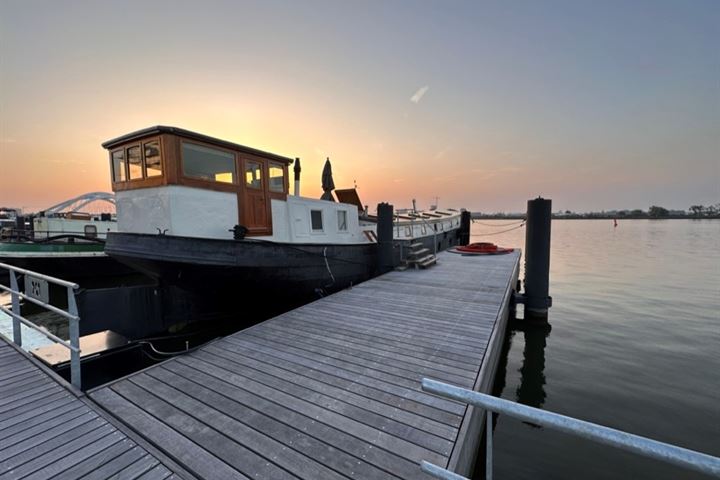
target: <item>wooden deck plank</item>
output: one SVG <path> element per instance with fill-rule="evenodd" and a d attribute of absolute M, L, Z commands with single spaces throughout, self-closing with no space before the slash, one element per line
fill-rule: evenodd
<path fill-rule="evenodd" d="M 392 313 L 384 314 L 382 319 L 366 316 L 350 308 L 346 311 L 327 306 L 328 312 L 327 318 L 333 325 L 332 320 L 342 325 L 349 324 L 361 328 L 371 329 L 380 333 L 389 332 L 393 334 L 403 335 L 407 339 L 414 341 L 435 343 L 440 338 L 450 346 L 459 350 L 467 350 L 474 354 L 485 351 L 480 340 L 488 333 L 472 335 L 462 329 L 462 324 L 444 325 L 445 326 L 436 325 L 434 329 L 428 330 L 428 325 L 419 325 L 408 322 L 404 316 L 397 316 Z M 312 316 L 307 313 L 297 315 Z M 438 327 L 442 327 L 442 331 L 438 333 Z"/>
<path fill-rule="evenodd" d="M 136 478 L 136 480 L 165 480 L 174 478 L 169 470 L 162 465 L 157 465 L 159 466 L 154 467 L 148 471 L 141 475 Z"/>
<path fill-rule="evenodd" d="M 6 419 L 11 417 L 12 413 L 27 406 L 51 397 L 55 397 L 59 395 L 67 395 L 67 391 L 59 387 L 55 388 L 48 387 L 45 391 L 36 392 L 31 395 L 23 397 L 21 402 L 8 403 L 0 407 L 0 419 Z"/>
<path fill-rule="evenodd" d="M 64 433 L 56 436 L 44 442 L 40 443 L 6 459 L 3 460 L 0 464 L 3 471 L 14 469 L 26 463 L 34 460 L 43 461 L 48 460 L 46 454 L 52 452 L 66 443 L 76 438 L 90 433 L 102 427 L 104 422 L 96 418 Z"/>
<path fill-rule="evenodd" d="M 418 423 L 425 426 L 426 420 L 413 415 L 408 423 L 404 423 L 391 418 L 400 414 L 387 405 L 377 403 L 306 377 L 300 383 L 290 381 L 291 375 L 284 375 L 271 365 L 264 366 L 259 370 L 250 366 L 251 362 L 244 362 L 232 353 L 226 352 L 215 355 L 219 350 L 209 351 L 198 352 L 197 357 L 222 368 L 229 361 L 235 364 L 229 367 L 234 371 L 242 367 L 243 375 L 266 386 L 286 393 L 369 426 L 399 437 L 444 455 L 448 455 L 453 444 L 449 440 L 415 427 Z M 264 373 L 271 370 L 280 376 Z"/>
<path fill-rule="evenodd" d="M 87 480 L 86 475 L 96 472 L 101 466 L 120 456 L 127 451 L 136 447 L 135 443 L 125 437 L 119 441 L 111 445 L 71 467 L 52 478 L 83 478 L 83 480 Z"/>
<path fill-rule="evenodd" d="M 338 334 L 354 337 L 378 345 L 383 345 L 390 349 L 399 348 L 406 352 L 419 352 L 425 357 L 431 354 L 441 358 L 467 364 L 474 361 L 477 355 L 482 354 L 482 350 L 468 351 L 445 342 L 442 337 L 436 337 L 432 340 L 425 340 L 417 338 L 410 334 L 393 334 L 389 331 L 370 327 L 359 322 L 355 323 L 342 322 L 333 317 L 321 319 L 307 315 L 292 315 L 285 318 L 285 324 L 302 326 L 315 332 L 320 331 L 326 331 L 330 325 L 334 336 Z"/>
<path fill-rule="evenodd" d="M 50 409 L 45 408 L 41 410 L 36 410 L 31 412 L 31 416 L 26 415 L 20 416 L 20 421 L 16 422 L 13 426 L 0 430 L 0 441 L 6 441 L 7 438 L 34 427 L 42 425 L 56 417 L 78 409 L 78 405 L 74 402 L 68 401 L 54 408 Z"/>
<path fill-rule="evenodd" d="M 59 475 L 65 478 L 64 471 L 78 464 L 84 460 L 90 458 L 121 439 L 124 435 L 120 432 L 116 430 L 114 432 L 100 438 L 93 434 L 83 437 L 81 443 L 79 438 L 77 444 L 85 443 L 81 448 L 57 459 L 58 460 L 38 471 L 22 480 L 44 480 L 52 476 Z"/>
<path fill-rule="evenodd" d="M 150 469 L 153 465 L 158 463 L 156 459 L 147 454 L 144 450 L 135 446 L 120 454 L 91 472 L 82 480 L 98 480 L 114 478 L 118 476 L 120 472 L 133 465 L 137 462 L 145 458 L 150 459 L 150 464 L 144 464 L 148 466 L 133 476 L 138 476 L 146 470 Z"/>
<path fill-rule="evenodd" d="M 65 392 L 59 392 L 52 395 L 18 407 L 10 412 L 0 420 L 0 435 L 6 429 L 30 419 L 61 408 L 65 405 L 73 404 L 73 398 Z"/>
<path fill-rule="evenodd" d="M 272 357 L 254 352 L 249 355 L 244 355 L 242 351 L 225 350 L 236 355 L 241 355 L 256 368 L 282 369 L 295 376 L 296 381 L 301 382 L 309 378 L 336 388 L 340 392 L 344 392 L 344 398 L 349 393 L 358 394 L 358 401 L 365 399 L 371 399 L 378 403 L 393 407 L 393 411 L 398 410 L 408 412 L 424 422 L 429 432 L 444 438 L 453 438 L 455 434 L 453 426 L 457 426 L 459 416 L 449 415 L 444 415 L 435 409 L 413 401 L 409 401 L 404 397 L 386 392 L 376 388 L 368 387 L 360 383 L 337 376 L 328 374 L 316 369 L 309 369 L 276 357 Z M 224 344 L 220 342 L 207 348 L 208 352 L 224 349 Z M 402 415 L 406 419 L 415 418 Z M 383 405 L 377 405 L 378 409 Z"/>
<path fill-rule="evenodd" d="M 185 364 L 179 357 L 176 361 L 164 363 L 163 367 L 200 384 L 209 386 L 217 392 L 243 404 L 248 408 L 255 408 L 285 424 L 314 437 L 322 442 L 329 443 L 334 447 L 357 457 L 356 464 L 361 465 L 362 460 L 370 462 L 379 468 L 403 478 L 413 478 L 410 474 L 418 474 L 419 470 L 416 464 L 401 457 L 395 453 L 378 448 L 340 428 L 316 421 L 315 417 L 309 417 L 288 405 L 276 402 L 252 390 L 247 390 L 244 385 L 236 380 L 235 376 L 201 361 Z"/>
<path fill-rule="evenodd" d="M 287 472 L 254 453 L 250 448 L 246 447 L 201 421 L 192 414 L 176 406 L 177 397 L 172 399 L 172 404 L 144 389 L 132 381 L 125 381 L 116 384 L 112 387 L 114 391 L 157 418 L 162 418 L 164 422 L 179 434 L 184 436 L 216 458 L 216 463 L 226 463 L 245 475 L 251 477 L 275 479 L 279 480 L 294 478 Z M 196 415 L 203 415 L 200 410 Z M 252 439 L 258 441 L 257 437 Z"/>
<path fill-rule="evenodd" d="M 263 330 L 255 330 L 247 334 L 244 338 L 254 342 L 264 340 L 270 343 L 272 347 L 282 350 L 292 348 L 317 353 L 323 356 L 345 361 L 393 375 L 408 380 L 414 385 L 417 380 L 426 377 L 441 379 L 460 385 L 470 385 L 467 375 L 457 375 L 444 373 L 431 368 L 415 367 L 411 364 L 391 361 L 380 356 L 374 356 L 368 353 L 357 350 L 347 350 L 341 347 L 326 344 L 299 336 L 289 334 L 279 337 L 273 333 Z"/>
<path fill-rule="evenodd" d="M 23 478 L 45 479 L 57 474 L 88 457 L 77 453 L 89 445 L 100 450 L 119 440 L 122 435 L 118 432 L 113 430 L 111 426 L 104 424 L 87 431 L 79 432 L 77 428 L 67 434 L 67 440 L 60 445 L 50 450 L 43 451 L 41 456 L 35 457 L 31 460 L 15 468 L 9 474 L 9 478 Z"/>
<path fill-rule="evenodd" d="M 17 453 L 36 446 L 48 440 L 64 434 L 75 428 L 80 426 L 97 418 L 96 414 L 81 406 L 72 411 L 58 416 L 45 424 L 39 425 L 23 431 L 4 439 L 3 444 L 3 450 L 0 454 L 0 461 L 4 461 L 8 455 L 14 455 Z"/>
<path fill-rule="evenodd" d="M 342 330 L 335 328 L 329 331 L 327 325 L 322 327 L 306 322 L 295 322 L 289 319 L 282 325 L 268 325 L 269 330 L 287 332 L 316 339 L 321 338 L 331 341 L 335 345 L 345 346 L 349 345 L 370 352 L 380 352 L 381 355 L 392 358 L 401 358 L 406 362 L 423 365 L 426 361 L 437 368 L 459 370 L 463 375 L 466 370 L 475 370 L 467 367 L 474 364 L 477 359 L 450 353 L 444 353 L 437 347 L 424 347 L 416 345 L 412 345 L 402 341 L 374 337 L 350 330 Z M 453 356 L 457 358 L 448 358 Z"/>
<path fill-rule="evenodd" d="M 194 363 L 203 362 L 208 370 L 224 375 L 234 383 L 263 397 L 284 405 L 314 420 L 347 432 L 352 435 L 380 448 L 389 449 L 401 457 L 413 461 L 424 458 L 440 461 L 442 456 L 430 450 L 398 437 L 389 434 L 341 414 L 328 410 L 303 399 L 265 385 L 244 376 L 244 371 L 238 373 L 224 369 L 198 358 L 188 359 Z"/>
<path fill-rule="evenodd" d="M 256 429 L 252 428 L 221 411 L 202 401 L 198 400 L 163 382 L 158 382 L 156 378 L 141 374 L 130 379 L 131 382 L 151 392 L 159 398 L 172 398 L 172 405 L 226 436 L 232 441 L 248 446 L 248 450 L 260 458 L 264 452 L 283 452 L 283 454 L 273 456 L 264 460 L 271 460 L 281 468 L 298 477 L 307 479 L 322 478 L 340 480 L 342 476 L 292 449 L 288 449 L 280 442 Z M 269 478 L 276 478 L 276 474 L 272 471 Z M 253 469 L 247 473 L 251 475 L 258 470 Z M 253 468 L 249 461 L 248 467 Z"/>
<path fill-rule="evenodd" d="M 392 272 L 307 305 L 93 391 L 91 398 L 194 474 L 204 478 L 231 478 L 237 475 L 298 478 L 425 478 L 418 465 L 423 459 L 442 466 L 448 465 L 467 425 L 466 405 L 422 392 L 420 382 L 424 376 L 467 387 L 479 385 L 481 368 L 487 373 L 487 353 L 492 338 L 497 338 L 498 320 L 505 313 L 519 264 L 519 252 L 502 257 L 468 258 L 443 252 L 438 265 L 426 271 Z M 213 469 L 226 469 L 221 475 Z"/>
<path fill-rule="evenodd" d="M 226 342 L 243 348 L 255 355 L 261 353 L 309 368 L 314 369 L 384 391 L 454 415 L 462 415 L 464 407 L 457 402 L 421 393 L 419 381 L 421 376 L 417 375 L 412 379 L 389 374 L 364 365 L 349 361 L 339 360 L 327 355 L 323 355 L 321 350 L 317 351 L 303 350 L 287 345 L 278 348 L 276 343 L 255 338 L 251 339 L 246 339 L 239 337 L 228 337 Z M 453 424 L 453 419 L 444 423 Z"/>
<path fill-rule="evenodd" d="M 277 335 L 282 331 L 282 337 L 292 341 L 297 341 L 334 351 L 345 352 L 358 358 L 389 363 L 408 371 L 417 371 L 419 367 L 428 372 L 432 372 L 436 375 L 450 375 L 463 378 L 475 369 L 448 366 L 441 363 L 406 355 L 397 351 L 392 351 L 374 346 L 369 346 L 360 342 L 356 342 L 353 338 L 344 336 L 342 340 L 328 336 L 299 330 L 289 327 L 276 328 L 269 326 L 265 329 L 268 335 Z"/>
<path fill-rule="evenodd" d="M 132 480 L 137 478 L 155 467 L 159 462 L 151 456 L 146 454 L 146 455 L 132 463 L 108 478 L 108 480 Z"/>
<path fill-rule="evenodd" d="M 128 439 L 127 435 L 93 409 L 98 408 L 82 400 L 71 386 L 51 372 L 37 360 L 9 343 L 4 337 L 0 336 L 0 362 L 6 375 L 0 375 L 0 479 L 45 479 L 52 478 L 77 479 L 120 455 L 128 449 L 123 446 L 131 445 L 141 450 L 143 456 L 149 453 Z M 162 461 L 153 456 L 156 462 Z"/>
<path fill-rule="evenodd" d="M 295 421 L 299 416 L 293 416 L 290 410 L 238 389 L 217 379 L 188 368 L 184 370 L 180 369 L 175 373 L 164 368 L 152 369 L 146 372 L 149 376 L 186 393 L 236 419 L 284 444 L 288 448 L 293 449 L 349 477 L 356 476 L 360 478 L 375 479 L 386 478 L 388 474 L 359 458 L 348 454 L 335 445 L 328 443 L 333 437 L 329 429 L 313 428 L 303 430 L 301 422 Z"/>
<path fill-rule="evenodd" d="M 201 478 L 215 478 L 244 479 L 248 478 L 227 464 L 198 446 L 194 443 L 141 408 L 122 397 L 110 388 L 104 388 L 93 393 L 92 397 L 124 423 L 131 427 L 158 448 L 178 461 L 195 475 Z"/>

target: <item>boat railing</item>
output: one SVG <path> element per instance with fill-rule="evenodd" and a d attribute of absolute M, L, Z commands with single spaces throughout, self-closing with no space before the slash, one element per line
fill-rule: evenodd
<path fill-rule="evenodd" d="M 539 426 L 564 432 L 599 443 L 613 446 L 621 450 L 642 455 L 712 476 L 720 477 L 720 458 L 585 421 L 516 403 L 511 401 L 425 378 L 422 382 L 422 390 L 447 398 L 463 402 L 486 410 L 486 462 L 485 471 L 487 480 L 492 479 L 493 442 L 492 437 L 492 413 L 507 415 Z M 423 471 L 438 479 L 449 480 L 469 480 L 464 477 L 439 466 L 423 461 L 421 467 Z"/>
<path fill-rule="evenodd" d="M 74 294 L 80 285 L 74 283 L 10 265 L 0 262 L 0 269 L 8 270 L 10 278 L 10 288 L 0 283 L 0 289 L 9 293 L 11 297 L 11 310 L 0 304 L 0 310 L 12 317 L 13 321 L 13 341 L 17 346 L 22 347 L 22 337 L 21 324 L 26 326 L 42 334 L 49 339 L 70 350 L 71 384 L 81 390 L 79 330 L 79 323 L 80 319 Z M 64 340 L 22 316 L 20 308 L 20 299 L 24 300 L 44 308 L 67 319 L 69 323 L 69 341 Z M 66 288 L 68 308 L 64 310 L 49 303 L 49 287 L 50 283 Z M 25 282 L 25 293 L 20 290 L 18 282 L 18 275 L 23 275 Z"/>
<path fill-rule="evenodd" d="M 10 227 L 5 227 L 0 234 L 3 240 L 24 239 L 32 241 L 46 240 L 50 237 L 61 236 L 77 238 L 81 240 L 87 240 L 91 241 L 100 239 L 101 240 L 107 238 L 107 231 L 97 231 L 93 233 L 79 232 L 59 230 L 50 230 L 18 229 Z"/>
<path fill-rule="evenodd" d="M 433 230 L 433 249 L 434 255 L 437 255 L 437 250 L 438 246 L 437 241 L 437 223 L 434 224 L 434 226 L 431 226 L 429 222 L 425 218 L 421 217 L 419 217 L 421 224 L 427 226 L 428 228 Z M 414 233 L 414 227 L 413 229 L 413 235 Z"/>

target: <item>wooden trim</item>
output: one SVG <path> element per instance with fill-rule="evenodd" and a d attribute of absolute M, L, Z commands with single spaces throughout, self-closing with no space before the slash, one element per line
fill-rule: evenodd
<path fill-rule="evenodd" d="M 292 164 L 294 160 L 291 158 L 249 147 L 176 127 L 164 126 L 155 126 L 133 132 L 127 134 L 105 142 L 101 145 L 106 149 L 110 149 L 150 137 L 161 135 L 171 135 L 177 137 L 203 142 L 223 147 L 239 153 L 254 155 L 282 162 L 288 164 Z"/>
<path fill-rule="evenodd" d="M 288 163 L 285 159 L 270 155 L 262 156 L 260 151 L 254 152 L 232 148 L 225 142 L 218 144 L 198 138 L 192 138 L 173 133 L 149 131 L 147 136 L 136 135 L 128 138 L 126 142 L 113 144 L 113 148 L 110 152 L 111 180 L 113 175 L 112 152 L 122 149 L 125 157 L 125 181 L 117 182 L 111 181 L 114 192 L 169 185 L 178 185 L 212 191 L 236 193 L 238 205 L 238 223 L 246 226 L 245 209 L 245 196 L 252 187 L 248 187 L 245 182 L 245 161 L 258 162 L 261 166 L 262 176 L 262 189 L 253 189 L 256 193 L 261 191 L 264 198 L 267 219 L 267 229 L 253 229 L 248 236 L 271 235 L 273 230 L 271 200 L 287 200 L 290 184 Z M 214 149 L 233 155 L 235 170 L 235 181 L 231 183 L 218 182 L 184 175 L 183 167 L 183 142 Z M 154 141 L 159 142 L 163 175 L 155 177 L 146 177 L 146 168 L 144 156 L 144 144 Z M 129 165 L 127 157 L 127 149 L 134 146 L 139 146 L 143 160 L 143 179 L 129 180 Z M 274 192 L 269 189 L 269 169 L 271 162 L 283 169 L 284 183 L 282 192 Z"/>
<path fill-rule="evenodd" d="M 136 141 L 129 142 L 110 150 L 110 161 L 112 190 L 116 192 L 144 188 L 155 187 L 167 184 L 167 164 L 165 158 L 165 154 L 161 137 L 150 137 Z M 155 141 L 159 143 L 161 163 L 163 170 L 163 175 L 152 177 L 146 177 L 146 171 L 144 151 L 144 144 L 148 143 Z M 136 146 L 140 147 L 143 178 L 130 180 L 129 173 L 128 149 Z M 112 154 L 118 151 L 123 151 L 124 157 L 126 181 L 115 182 L 113 177 L 114 173 Z"/>
<path fill-rule="evenodd" d="M 179 143 L 178 138 L 172 135 L 164 134 L 160 136 L 163 149 L 163 159 L 165 171 L 164 177 L 167 185 L 177 184 L 179 176 L 178 168 L 179 169 L 177 158 L 178 160 Z"/>

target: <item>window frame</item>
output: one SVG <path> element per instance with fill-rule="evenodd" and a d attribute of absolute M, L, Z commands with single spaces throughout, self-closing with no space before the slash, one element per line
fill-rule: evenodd
<path fill-rule="evenodd" d="M 265 191 L 264 185 L 265 177 L 267 176 L 265 172 L 265 162 L 261 160 L 257 159 L 249 158 L 244 158 L 242 164 L 242 173 L 243 177 L 242 182 L 242 187 L 248 189 L 259 191 Z M 261 173 L 261 177 L 259 180 L 259 186 L 254 186 L 248 183 L 246 175 L 248 171 L 247 169 L 249 164 L 257 164 Z"/>
<path fill-rule="evenodd" d="M 142 163 L 143 177 L 144 179 L 148 179 L 161 178 L 165 175 L 165 168 L 163 160 L 162 147 L 162 143 L 159 138 L 154 138 L 141 142 Z M 149 176 L 147 173 L 147 158 L 145 152 L 146 145 L 152 144 L 153 143 L 157 143 L 159 161 L 160 167 L 160 174 L 158 175 Z"/>
<path fill-rule="evenodd" d="M 181 178 L 192 182 L 196 181 L 211 185 L 237 186 L 240 185 L 238 171 L 238 159 L 237 152 L 211 144 L 207 144 L 179 137 L 178 152 L 179 164 L 177 167 Z M 215 180 L 210 180 L 206 178 L 198 177 L 186 174 L 184 167 L 185 165 L 184 160 L 185 158 L 183 144 L 189 144 L 213 150 L 215 150 L 232 155 L 235 178 L 232 182 L 223 182 Z"/>
<path fill-rule="evenodd" d="M 268 192 L 276 194 L 287 194 L 287 176 L 286 165 L 276 161 L 268 160 L 267 163 L 267 172 Z M 272 178 L 270 172 L 273 167 L 278 168 L 282 173 L 282 184 L 280 190 L 274 190 L 271 182 Z"/>
<path fill-rule="evenodd" d="M 337 215 L 337 231 L 340 233 L 348 233 L 349 231 L 348 218 L 348 211 L 343 209 L 339 209 L 336 211 Z M 341 228 L 340 219 L 342 215 L 344 218 L 344 222 L 345 228 L 343 229 Z"/>
<path fill-rule="evenodd" d="M 125 152 L 126 174 L 126 182 L 136 182 L 140 181 L 145 180 L 144 156 L 143 153 L 142 143 L 134 143 L 136 144 L 131 144 L 124 147 Z M 140 153 L 140 178 L 130 178 L 130 167 L 129 156 L 128 151 L 133 148 L 138 148 Z"/>
<path fill-rule="evenodd" d="M 324 218 L 323 209 L 316 209 L 310 208 L 310 233 L 320 234 L 325 232 L 324 227 L 325 221 L 324 223 Z M 315 229 L 313 223 L 313 213 L 317 211 L 320 215 L 320 229 Z"/>
<path fill-rule="evenodd" d="M 124 183 L 128 182 L 128 176 L 126 156 L 125 147 L 121 147 L 110 151 L 110 158 L 112 181 L 114 183 Z M 124 177 L 123 179 L 115 179 L 115 170 L 114 155 L 117 153 L 122 153 L 122 173 Z"/>

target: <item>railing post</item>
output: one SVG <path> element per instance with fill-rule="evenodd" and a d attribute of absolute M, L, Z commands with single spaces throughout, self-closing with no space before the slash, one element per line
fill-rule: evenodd
<path fill-rule="evenodd" d="M 493 412 L 489 410 L 486 410 L 486 476 L 486 480 L 492 480 L 493 474 L 492 476 L 493 463 L 492 459 L 493 455 L 492 424 L 492 418 Z"/>
<path fill-rule="evenodd" d="M 72 349 L 70 350 L 71 364 L 71 384 L 80 391 L 82 382 L 81 379 L 80 356 L 79 333 L 79 326 L 78 311 L 74 293 L 74 288 L 70 287 L 67 287 L 68 312 L 74 317 L 69 320 L 69 338 Z"/>
<path fill-rule="evenodd" d="M 16 274 L 14 270 L 9 270 L 10 275 L 12 308 L 13 314 L 20 316 L 20 298 L 17 293 L 19 290 Z M 18 317 L 13 317 L 13 340 L 16 345 L 20 347 L 22 346 L 22 340 L 21 323 Z"/>

